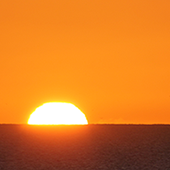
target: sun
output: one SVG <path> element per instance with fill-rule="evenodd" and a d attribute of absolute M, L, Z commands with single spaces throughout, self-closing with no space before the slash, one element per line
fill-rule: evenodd
<path fill-rule="evenodd" d="M 48 102 L 50 103 L 45 103 L 42 105 L 36 108 L 35 110 L 30 116 L 27 123 L 31 125 L 83 125 L 88 124 L 88 122 L 84 113 L 74 105 L 70 103 L 60 102 Z"/>

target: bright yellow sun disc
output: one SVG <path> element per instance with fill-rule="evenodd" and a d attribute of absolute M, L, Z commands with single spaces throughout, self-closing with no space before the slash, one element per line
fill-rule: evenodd
<path fill-rule="evenodd" d="M 41 106 L 38 107 L 30 116 L 28 122 L 28 124 L 37 125 L 75 125 L 88 124 L 88 122 L 84 113 L 74 105 L 70 103 L 58 102 L 49 102 L 51 103 L 46 103 Z"/>

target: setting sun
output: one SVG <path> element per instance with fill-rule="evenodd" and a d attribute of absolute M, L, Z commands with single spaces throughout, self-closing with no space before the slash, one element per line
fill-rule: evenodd
<path fill-rule="evenodd" d="M 58 102 L 49 102 L 51 103 L 46 103 L 36 108 L 35 110 L 30 116 L 27 123 L 29 124 L 36 125 L 79 125 L 88 124 L 88 122 L 84 113 L 74 105 L 70 103 Z"/>

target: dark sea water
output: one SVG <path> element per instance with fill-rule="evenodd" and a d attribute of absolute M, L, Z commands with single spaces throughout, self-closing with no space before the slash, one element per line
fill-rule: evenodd
<path fill-rule="evenodd" d="M 166 125 L 97 125 L 75 126 L 39 126 L 17 125 L 0 125 L 0 170 L 31 170 L 35 169 L 40 170 L 111 170 L 170 170 L 170 126 Z"/>

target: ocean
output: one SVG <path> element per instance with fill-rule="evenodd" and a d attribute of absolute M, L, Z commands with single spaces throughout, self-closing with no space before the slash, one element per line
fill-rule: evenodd
<path fill-rule="evenodd" d="M 2 124 L 0 127 L 0 170 L 68 170 L 170 170 L 170 125 L 98 125 L 91 125 L 59 126 L 42 126 L 20 125 L 12 125 Z"/>

